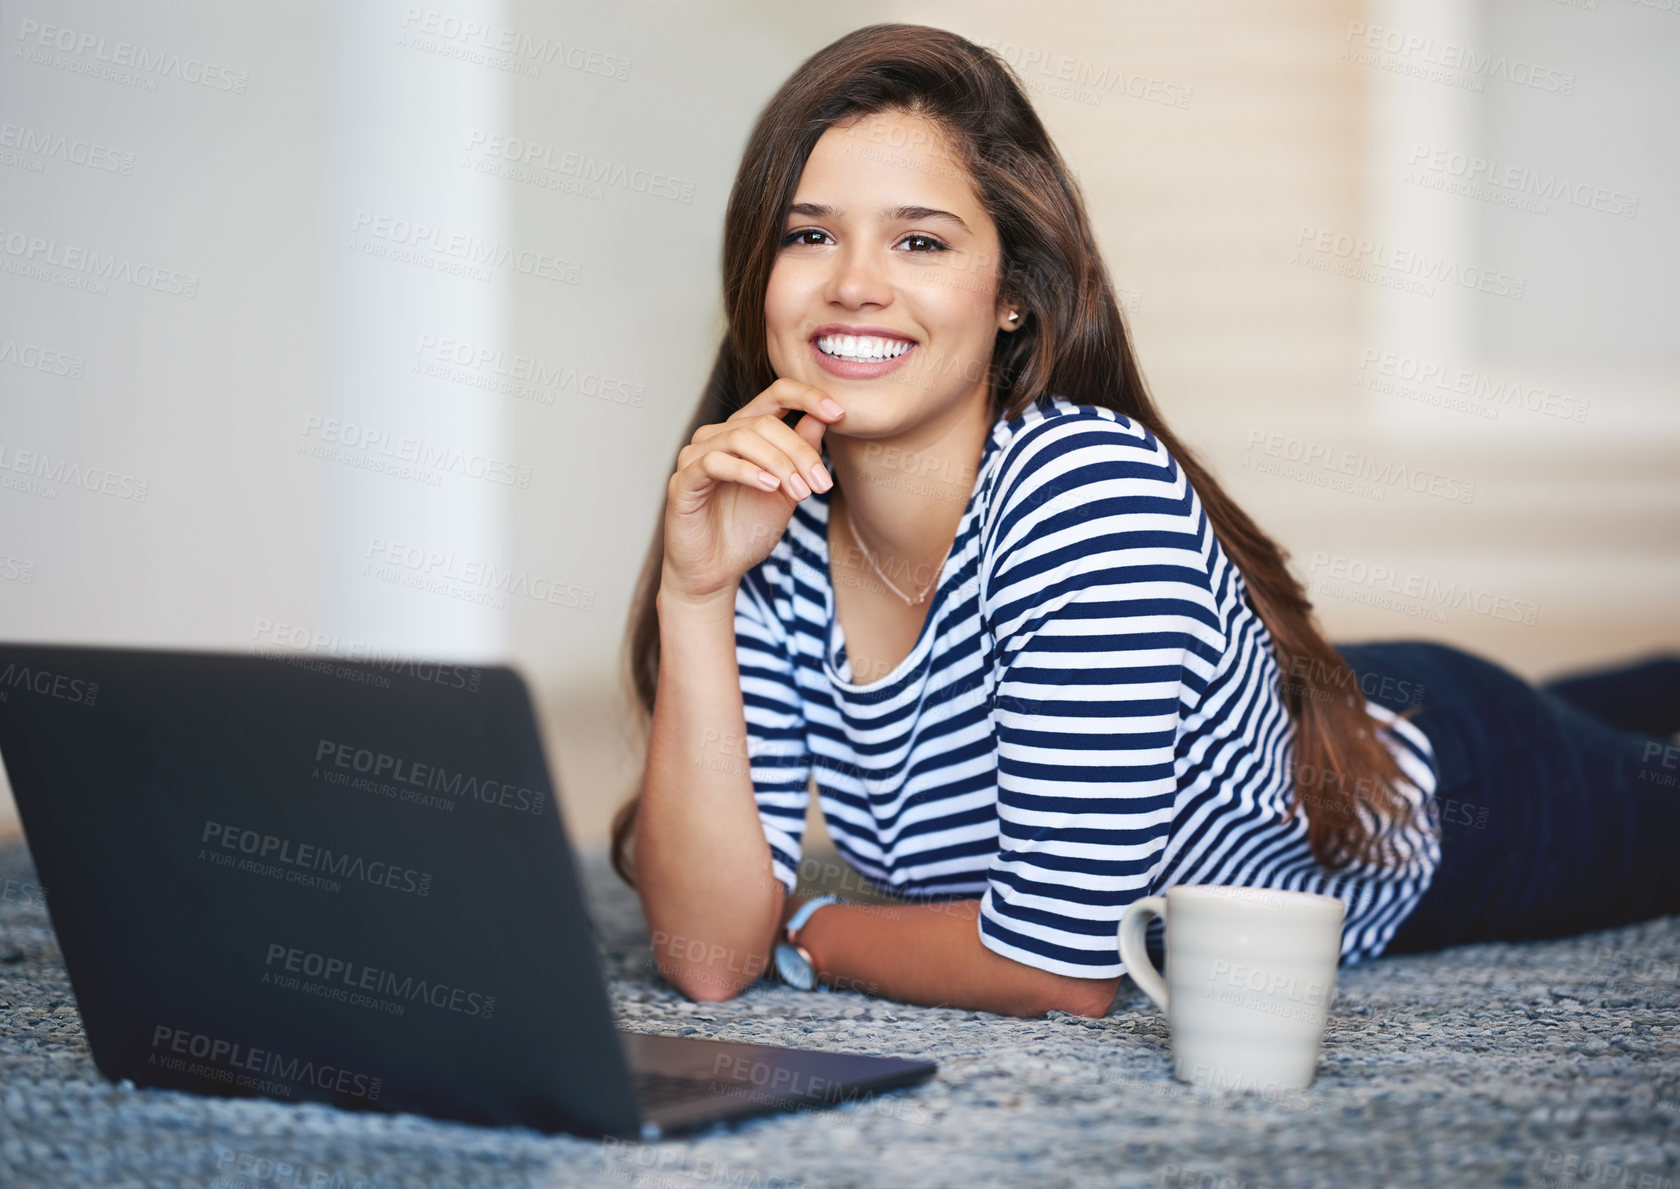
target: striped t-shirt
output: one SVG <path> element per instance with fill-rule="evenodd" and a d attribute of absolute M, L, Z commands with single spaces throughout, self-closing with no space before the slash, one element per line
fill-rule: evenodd
<path fill-rule="evenodd" d="M 1091 978 L 1120 976 L 1117 924 L 1131 902 L 1179 883 L 1263 886 L 1336 895 L 1346 903 L 1342 961 L 1377 956 L 1429 884 L 1441 851 L 1428 822 L 1406 834 L 1383 823 L 1403 862 L 1396 866 L 1353 865 L 1331 874 L 1313 860 L 1302 815 L 1284 819 L 1294 786 L 1289 759 L 1294 736 L 1269 635 L 1181 469 L 1153 434 L 1118 412 L 1051 396 L 992 426 L 973 488 L 914 648 L 891 673 L 857 685 L 835 613 L 827 546 L 828 493 L 802 499 L 774 550 L 741 578 L 735 604 L 735 630 L 753 788 L 777 878 L 794 889 L 813 774 L 825 823 L 838 850 L 872 886 L 907 898 L 980 898 L 979 937 L 994 952 L 1048 972 Z M 1408 780 L 1398 791 L 1423 807 L 1437 780 L 1429 741 L 1413 726 L 1366 700 Z"/>

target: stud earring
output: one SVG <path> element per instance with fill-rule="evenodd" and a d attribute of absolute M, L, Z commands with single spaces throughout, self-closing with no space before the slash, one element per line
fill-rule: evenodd
<path fill-rule="evenodd" d="M 1020 316 L 1019 311 L 1011 311 L 1008 317 L 1008 320 L 1013 323 L 1018 321 Z"/>

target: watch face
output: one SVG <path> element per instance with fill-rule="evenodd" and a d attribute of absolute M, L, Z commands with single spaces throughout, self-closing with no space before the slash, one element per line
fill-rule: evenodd
<path fill-rule="evenodd" d="M 799 989 L 809 991 L 815 984 L 815 975 L 811 964 L 796 947 L 786 942 L 777 943 L 774 953 L 774 958 L 779 975 L 789 984 Z"/>

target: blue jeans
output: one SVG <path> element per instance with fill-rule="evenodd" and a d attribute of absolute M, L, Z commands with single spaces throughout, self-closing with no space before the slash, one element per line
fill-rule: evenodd
<path fill-rule="evenodd" d="M 1359 676 L 1367 698 L 1396 711 L 1419 706 L 1411 720 L 1433 745 L 1438 772 L 1436 809 L 1442 833 L 1442 858 L 1431 884 L 1386 949 L 1390 953 L 1421 951 L 1470 942 L 1563 936 L 1680 912 L 1680 880 L 1675 873 L 1680 837 L 1680 747 L 1670 736 L 1680 728 L 1680 655 L 1654 656 L 1642 662 L 1572 675 L 1536 686 L 1484 658 L 1452 646 L 1420 640 L 1335 646 Z"/>

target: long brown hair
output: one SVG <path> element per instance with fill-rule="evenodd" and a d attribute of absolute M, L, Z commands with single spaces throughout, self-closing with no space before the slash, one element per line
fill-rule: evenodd
<path fill-rule="evenodd" d="M 1024 312 L 1020 329 L 995 336 L 989 383 L 992 418 L 1019 416 L 1034 401 L 1051 394 L 1112 409 L 1155 434 L 1198 494 L 1221 546 L 1242 575 L 1251 606 L 1269 631 L 1283 677 L 1279 690 L 1293 723 L 1295 796 L 1288 816 L 1306 809 L 1310 850 L 1324 866 L 1337 869 L 1356 859 L 1379 863 L 1396 853 L 1373 827 L 1372 813 L 1403 824 L 1413 821 L 1413 808 L 1393 787 L 1403 773 L 1376 733 L 1355 674 L 1321 633 L 1302 586 L 1286 567 L 1288 555 L 1245 514 L 1165 424 L 1147 390 L 1076 184 L 1010 68 L 996 55 L 945 29 L 890 23 L 859 28 L 817 52 L 795 70 L 762 111 L 749 139 L 726 206 L 722 257 L 726 331 L 683 443 L 702 425 L 723 422 L 776 378 L 767 355 L 764 300 L 784 221 L 807 158 L 826 128 L 874 113 L 895 111 L 927 117 L 945 131 L 997 228 L 1001 245 L 999 292 Z M 626 636 L 628 672 L 644 733 L 653 713 L 660 652 L 656 599 L 663 562 L 663 513 L 642 567 Z M 629 853 L 640 790 L 613 816 L 612 866 L 627 883 L 635 883 Z"/>

